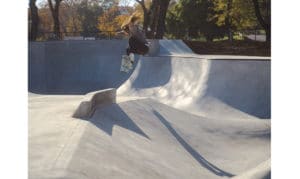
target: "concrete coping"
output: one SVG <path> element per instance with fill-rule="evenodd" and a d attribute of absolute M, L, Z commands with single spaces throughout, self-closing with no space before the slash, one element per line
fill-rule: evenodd
<path fill-rule="evenodd" d="M 220 60 L 220 61 L 224 60 L 241 61 L 271 61 L 271 57 L 257 56 L 251 56 L 233 55 L 214 55 L 196 54 L 172 54 L 168 55 L 159 55 L 156 57 L 172 57 L 189 58 L 205 59 L 210 60 Z"/>
<path fill-rule="evenodd" d="M 75 111 L 72 117 L 77 118 L 91 118 L 96 108 L 102 107 L 109 104 L 116 103 L 116 89 L 114 88 L 108 88 L 110 89 L 106 89 L 98 91 L 93 92 L 86 94 L 84 98 Z"/>
<path fill-rule="evenodd" d="M 160 50 L 159 39 L 147 39 L 148 42 L 150 42 L 150 46 L 149 51 L 147 55 L 148 56 L 156 56 L 158 55 Z"/>

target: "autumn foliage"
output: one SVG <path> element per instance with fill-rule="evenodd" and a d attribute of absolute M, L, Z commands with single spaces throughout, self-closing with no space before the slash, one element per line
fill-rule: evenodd
<path fill-rule="evenodd" d="M 119 7 L 113 7 L 103 13 L 98 19 L 98 29 L 102 32 L 114 32 L 113 35 L 115 35 L 116 31 L 119 31 L 122 24 L 130 15 L 128 12 L 122 12 Z"/>

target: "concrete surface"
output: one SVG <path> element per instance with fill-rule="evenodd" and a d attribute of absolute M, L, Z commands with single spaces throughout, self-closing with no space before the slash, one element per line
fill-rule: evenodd
<path fill-rule="evenodd" d="M 253 34 L 255 35 L 247 35 L 247 39 L 248 38 L 252 40 L 264 42 L 266 41 L 266 35 L 257 35 Z"/>
<path fill-rule="evenodd" d="M 76 110 L 73 115 L 73 117 L 78 118 L 90 118 L 93 114 L 96 109 L 96 108 L 100 108 L 102 106 L 108 105 L 116 102 L 116 89 L 110 88 L 112 89 L 107 89 L 89 93 L 85 96 L 85 99 L 81 102 Z"/>
<path fill-rule="evenodd" d="M 270 59 L 254 57 L 212 56 L 196 55 L 191 52 L 179 41 L 162 41 L 160 51 L 157 57 L 141 57 L 136 62 L 136 67 L 131 75 L 123 78 L 109 77 L 110 80 L 118 79 L 120 84 L 115 98 L 115 89 L 111 89 L 90 93 L 86 95 L 70 95 L 72 85 L 66 84 L 63 88 L 58 86 L 63 81 L 52 82 L 64 95 L 50 95 L 29 93 L 29 178 L 70 178 L 74 179 L 139 178 L 208 178 L 270 178 L 270 146 L 271 132 L 270 111 Z M 106 105 L 94 106 L 93 113 L 88 116 L 72 116 L 84 101 L 92 101 L 100 96 L 99 103 Z M 65 77 L 67 83 L 74 77 L 74 81 L 81 76 L 75 75 L 89 73 L 89 69 L 93 66 L 79 68 L 84 71 Z M 105 70 L 113 69 L 117 63 L 104 63 L 100 73 L 111 73 Z M 77 91 L 88 91 L 88 87 L 80 86 L 91 82 L 79 81 Z M 110 55 L 108 51 L 97 57 L 100 63 Z M 57 68 L 59 72 L 70 66 Z M 37 79 L 35 79 L 35 85 L 42 86 Z M 43 73 L 41 69 L 31 74 Z M 107 94 L 109 98 L 103 98 L 102 94 Z M 101 84 L 94 89 L 101 90 Z M 117 82 L 111 81 L 110 87 Z M 176 54 L 180 48 L 182 53 Z M 97 81 L 95 76 L 93 80 Z"/>
<path fill-rule="evenodd" d="M 218 118 L 247 118 L 251 117 L 266 118 L 270 118 L 270 60 L 244 60 L 213 60 L 200 57 L 182 58 L 184 57 L 150 57 L 152 58 L 144 57 L 140 59 L 136 68 L 131 76 L 118 90 L 118 95 L 146 97 L 152 98 L 168 105 L 204 116 Z"/>

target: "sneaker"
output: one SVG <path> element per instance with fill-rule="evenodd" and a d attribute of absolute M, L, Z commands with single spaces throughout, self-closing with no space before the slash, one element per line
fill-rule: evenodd
<path fill-rule="evenodd" d="M 130 61 L 133 65 L 134 62 L 134 54 L 132 53 L 129 54 Z"/>

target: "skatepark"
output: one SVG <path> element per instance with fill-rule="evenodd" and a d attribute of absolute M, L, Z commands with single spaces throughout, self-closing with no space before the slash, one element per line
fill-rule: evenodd
<path fill-rule="evenodd" d="M 76 178 L 80 179 L 117 178 L 208 178 L 271 178 L 271 154 L 270 150 L 271 134 L 271 62 L 269 57 L 194 54 L 181 40 L 160 40 L 156 49 L 146 56 L 135 56 L 134 69 L 129 73 L 120 72 L 121 57 L 127 45 L 127 40 L 98 40 L 96 41 L 65 41 L 31 42 L 29 46 L 28 76 L 29 134 L 29 178 Z"/>

